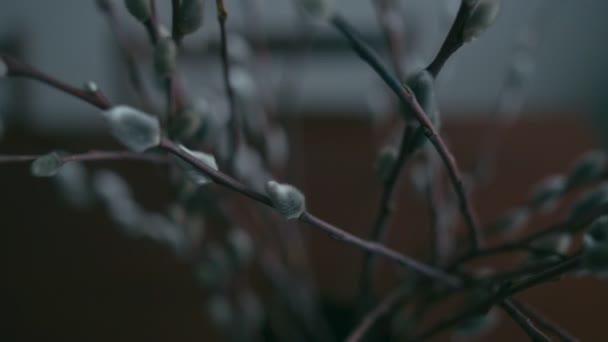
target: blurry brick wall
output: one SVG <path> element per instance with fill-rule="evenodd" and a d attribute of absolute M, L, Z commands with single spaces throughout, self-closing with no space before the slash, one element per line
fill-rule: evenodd
<path fill-rule="evenodd" d="M 101 212 L 76 212 L 65 207 L 48 180 L 29 177 L 29 165 L 0 165 L 0 263 L 2 278 L 0 300 L 3 319 L 1 324 L 3 340 L 124 341 L 202 341 L 215 340 L 205 322 L 202 293 L 194 283 L 191 266 L 176 262 L 167 251 L 149 241 L 132 241 L 117 232 Z M 304 189 L 312 212 L 358 235 L 368 235 L 378 201 L 381 187 L 373 180 L 372 163 L 383 129 L 372 128 L 368 122 L 337 119 L 308 119 L 288 122 L 294 146 L 293 182 Z M 499 152 L 497 182 L 476 192 L 475 200 L 482 222 L 487 222 L 524 199 L 530 186 L 547 174 L 564 171 L 575 157 L 595 144 L 587 126 L 570 116 L 559 116 L 549 119 L 533 119 L 521 122 L 511 129 Z M 528 291 L 521 296 L 585 341 L 600 340 L 604 330 L 601 310 L 608 301 L 606 283 L 587 279 L 567 278 L 559 282 Z M 323 293 L 340 301 L 348 301 L 354 293 L 361 257 L 361 252 L 301 225 L 307 235 L 317 278 Z M 411 255 L 423 255 L 428 224 L 426 210 L 410 196 L 411 187 L 404 181 L 399 196 L 398 208 L 388 239 L 389 245 Z M 0 144 L 1 153 L 23 153 L 44 152 L 54 148 L 75 151 L 112 144 L 104 140 L 40 138 L 20 131 L 9 134 Z M 145 198 L 148 208 L 160 207 L 169 194 L 162 171 L 142 164 L 112 164 L 112 168 L 121 171 L 132 181 L 138 198 Z M 478 120 L 469 121 L 447 122 L 445 129 L 456 156 L 463 168 L 470 166 L 486 124 Z M 504 341 L 524 340 L 524 335 L 506 318 L 499 329 L 488 339 Z M 393 267 L 384 264 L 382 289 L 390 289 Z M 545 217 L 533 222 L 536 228 L 558 217 Z M 160 185 L 152 191 L 151 182 Z"/>

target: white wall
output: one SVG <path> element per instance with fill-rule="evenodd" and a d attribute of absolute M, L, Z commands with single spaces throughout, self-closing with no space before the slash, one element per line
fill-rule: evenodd
<path fill-rule="evenodd" d="M 1 0 L 0 5 L 0 38 L 11 32 L 22 32 L 26 39 L 25 50 L 27 61 L 71 83 L 80 84 L 88 80 L 95 80 L 111 98 L 124 100 L 123 87 L 126 78 L 116 70 L 117 61 L 112 38 L 104 20 L 97 12 L 94 1 L 72 0 L 41 1 L 37 0 Z M 601 101 L 604 95 L 596 90 L 604 83 L 608 66 L 604 61 L 608 55 L 604 45 L 608 27 L 604 17 L 608 10 L 608 2 L 600 0 L 543 0 L 554 1 L 556 8 L 537 56 L 539 60 L 536 74 L 530 84 L 528 105 L 543 108 L 560 108 L 592 105 Z M 495 26 L 477 41 L 467 45 L 455 55 L 441 79 L 439 93 L 443 108 L 458 108 L 457 113 L 478 113 L 493 108 L 507 67 L 512 59 L 512 48 L 517 35 L 539 0 L 503 0 L 502 12 Z M 276 80 L 278 73 L 287 70 L 288 76 L 295 79 L 299 90 L 299 99 L 292 101 L 318 109 L 364 112 L 369 100 L 364 94 L 375 94 L 380 82 L 355 56 L 315 56 L 314 51 L 298 60 L 284 61 L 288 67 L 269 70 L 269 81 Z M 458 6 L 459 0 L 400 0 L 406 19 L 406 27 L 418 27 L 422 34 L 412 48 L 420 54 L 416 60 L 426 64 L 435 53 L 449 25 L 449 16 Z M 34 115 L 34 128 L 65 127 L 71 124 L 95 123 L 95 109 L 31 82 L 27 84 L 31 95 L 28 107 Z M 264 8 L 260 21 L 270 34 L 292 34 L 297 27 L 296 17 L 288 0 L 258 0 Z M 337 8 L 361 30 L 367 32 L 378 31 L 369 0 L 337 0 Z M 203 33 L 187 39 L 187 47 L 217 36 L 214 1 L 207 1 L 207 15 Z M 183 72 L 190 83 L 219 82 L 218 66 L 210 63 L 198 74 L 193 71 Z M 240 27 L 242 13 L 233 6 L 243 0 L 227 0 L 229 7 L 229 24 L 232 29 Z M 130 32 L 143 33 L 130 17 L 125 16 Z M 333 34 L 329 27 L 321 27 L 316 34 Z M 169 0 L 159 0 L 161 8 L 168 8 Z M 122 1 L 115 1 L 117 7 L 122 8 Z"/>

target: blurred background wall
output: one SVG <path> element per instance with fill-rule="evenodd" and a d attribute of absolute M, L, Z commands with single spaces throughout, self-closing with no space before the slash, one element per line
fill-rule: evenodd
<path fill-rule="evenodd" d="M 290 1 L 259 0 L 251 2 L 258 10 L 248 12 L 256 15 L 255 26 L 244 18 L 243 7 L 234 2 L 228 2 L 230 14 L 228 29 L 239 32 L 254 28 L 272 42 L 277 41 L 281 49 L 263 68 L 269 87 L 291 85 L 296 95 L 288 110 L 304 109 L 306 113 L 321 111 L 354 115 L 369 115 L 383 90 L 377 77 L 348 51 L 348 46 L 327 27 L 304 24 Z M 114 99 L 125 100 L 127 91 L 122 64 L 109 28 L 97 11 L 93 1 L 64 0 L 48 1 L 23 0 L 19 1 L 3 1 L 0 13 L 0 39 L 18 38 L 22 46 L 22 53 L 26 60 L 59 77 L 77 85 L 93 79 Z M 601 87 L 605 82 L 606 54 L 604 39 L 608 31 L 603 15 L 608 9 L 607 2 L 594 0 L 552 2 L 544 7 L 542 21 L 543 36 L 538 49 L 533 54 L 538 61 L 535 73 L 527 88 L 527 107 L 537 109 L 585 108 L 592 111 L 603 107 Z M 501 14 L 495 25 L 479 39 L 457 53 L 439 79 L 439 100 L 446 115 L 482 115 L 494 108 L 507 70 L 514 60 L 514 48 L 523 28 L 541 2 L 537 0 L 512 0 L 503 2 Z M 459 3 L 455 0 L 409 0 L 400 2 L 406 34 L 406 63 L 412 68 L 428 63 L 437 51 Z M 63 120 L 81 125 L 94 122 L 90 108 L 37 84 L 27 83 L 28 98 L 27 113 L 37 128 L 69 128 Z M 208 3 L 204 30 L 186 39 L 185 43 L 194 56 L 212 55 L 198 73 L 182 72 L 193 91 L 205 84 L 218 84 L 217 54 L 208 48 L 218 37 L 213 4 Z M 337 0 L 337 8 L 375 45 L 382 46 L 376 19 L 369 0 Z M 128 34 L 144 43 L 143 31 L 133 19 L 122 13 Z M 161 1 L 161 13 L 168 14 L 169 1 Z M 49 120 L 49 112 L 60 113 Z M 296 39 L 295 44 L 279 44 Z"/>

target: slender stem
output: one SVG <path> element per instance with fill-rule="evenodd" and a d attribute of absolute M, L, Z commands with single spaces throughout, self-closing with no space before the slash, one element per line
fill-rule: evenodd
<path fill-rule="evenodd" d="M 404 82 L 406 75 L 403 67 L 404 45 L 405 40 L 403 36 L 403 31 L 396 27 L 398 21 L 394 17 L 397 12 L 394 0 L 372 0 L 379 25 L 380 25 L 384 39 L 389 50 L 389 57 L 394 68 L 400 80 Z"/>
<path fill-rule="evenodd" d="M 396 95 L 403 105 L 412 109 L 418 121 L 423 128 L 426 136 L 431 142 L 439 154 L 448 172 L 449 177 L 459 201 L 459 208 L 467 226 L 470 243 L 473 250 L 477 250 L 481 243 L 481 236 L 478 221 L 463 185 L 461 175 L 457 164 L 453 156 L 445 143 L 431 123 L 426 114 L 409 88 L 403 86 L 399 80 L 388 72 L 378 56 L 368 45 L 359 38 L 354 29 L 341 16 L 334 16 L 331 21 L 334 26 L 350 42 L 351 46 L 361 59 L 370 65 Z"/>
<path fill-rule="evenodd" d="M 550 268 L 526 279 L 522 281 L 516 285 L 509 288 L 506 292 L 503 298 L 522 291 L 532 287 L 534 287 L 547 281 L 553 280 L 554 278 L 576 269 L 581 266 L 582 257 L 579 255 L 575 255 L 575 256 L 565 261 L 560 264 Z"/>
<path fill-rule="evenodd" d="M 359 324 L 349 335 L 346 340 L 348 342 L 354 342 L 361 341 L 365 335 L 373 326 L 378 320 L 392 312 L 394 309 L 402 304 L 408 292 L 407 288 L 402 286 L 396 289 L 383 299 L 376 307 L 363 317 Z"/>
<path fill-rule="evenodd" d="M 411 125 L 405 125 L 397 158 L 384 183 L 379 209 L 377 213 L 371 236 L 371 240 L 380 242 L 384 241 L 393 209 L 394 203 L 394 197 L 397 187 L 399 177 L 407 159 L 411 154 L 413 146 L 412 142 L 418 135 L 422 134 L 420 130 L 415 131 Z M 363 306 L 367 306 L 372 288 L 376 267 L 376 260 L 371 252 L 364 255 L 363 267 L 360 278 L 360 290 L 359 294 Z"/>
<path fill-rule="evenodd" d="M 515 285 L 497 293 L 494 297 L 470 307 L 466 308 L 455 314 L 447 318 L 442 320 L 433 326 L 419 334 L 413 341 L 419 341 L 427 339 L 463 321 L 476 315 L 508 297 L 525 290 L 543 283 L 547 281 L 552 280 L 556 277 L 577 269 L 581 263 L 581 257 L 577 255 L 566 261 L 554 267 L 550 268 Z"/>
<path fill-rule="evenodd" d="M 430 235 L 429 239 L 430 251 L 430 264 L 435 265 L 441 265 L 444 261 L 445 256 L 449 253 L 450 248 L 449 244 L 450 233 L 446 228 L 442 214 L 442 207 L 444 204 L 442 189 L 442 184 L 438 166 L 434 156 L 429 156 L 428 164 L 429 182 L 426 190 L 427 204 L 429 211 Z"/>
<path fill-rule="evenodd" d="M 7 76 L 12 77 L 22 77 L 32 79 L 46 84 L 53 88 L 60 90 L 91 104 L 101 109 L 109 109 L 111 105 L 107 98 L 100 91 L 90 92 L 84 90 L 67 84 L 44 73 L 33 67 L 10 56 L 0 52 L 0 57 L 7 67 Z"/>
<path fill-rule="evenodd" d="M 243 134 L 240 119 L 238 116 L 236 105 L 236 100 L 234 90 L 230 81 L 230 63 L 228 53 L 228 46 L 226 28 L 227 12 L 226 12 L 223 0 L 216 0 L 217 14 L 220 29 L 221 41 L 221 53 L 223 77 L 224 85 L 230 111 L 230 118 L 229 125 L 232 137 L 231 148 L 231 160 L 230 164 L 234 163 L 234 159 L 237 150 L 243 141 Z"/>
<path fill-rule="evenodd" d="M 179 27 L 178 22 L 179 24 L 180 6 L 181 0 L 171 0 L 172 10 L 172 36 L 174 40 L 178 45 L 181 43 L 182 35 L 179 29 Z"/>
<path fill-rule="evenodd" d="M 588 211 L 573 219 L 568 219 L 559 223 L 551 225 L 545 228 L 518 239 L 491 247 L 483 248 L 475 252 L 467 253 L 456 260 L 446 269 L 451 269 L 463 263 L 476 258 L 486 256 L 498 254 L 515 250 L 530 249 L 529 245 L 533 242 L 540 239 L 557 233 L 566 232 L 574 233 L 583 229 L 599 217 L 608 214 L 608 204 L 603 204 Z"/>
<path fill-rule="evenodd" d="M 167 106 L 165 118 L 166 118 L 166 127 L 171 127 L 171 121 L 175 116 L 178 110 L 177 105 L 177 96 L 176 83 L 175 70 L 171 74 L 166 77 L 165 81 L 166 103 Z"/>
<path fill-rule="evenodd" d="M 128 77 L 131 85 L 139 98 L 142 104 L 148 108 L 152 108 L 150 97 L 145 88 L 142 78 L 141 72 L 138 67 L 135 54 L 127 37 L 126 37 L 118 19 L 112 2 L 108 1 L 109 10 L 103 12 L 107 18 L 110 29 L 111 29 L 116 40 L 126 65 Z"/>
<path fill-rule="evenodd" d="M 318 218 L 307 212 L 300 217 L 300 221 L 310 224 L 320 229 L 338 241 L 343 241 L 359 247 L 364 250 L 383 256 L 405 267 L 411 268 L 428 277 L 442 282 L 452 287 L 458 287 L 462 284 L 460 279 L 412 258 L 403 255 L 379 243 L 363 239 L 353 235 L 330 224 Z"/>
<path fill-rule="evenodd" d="M 147 20 L 144 24 L 148 34 L 150 40 L 155 46 L 159 39 L 159 25 L 157 9 L 156 2 L 155 0 L 147 0 L 150 1 L 151 13 L 150 19 Z"/>
<path fill-rule="evenodd" d="M 208 165 L 199 160 L 180 148 L 179 146 L 167 138 L 163 137 L 159 146 L 168 152 L 184 160 L 200 170 L 213 180 L 215 182 L 254 200 L 270 207 L 273 207 L 272 202 L 268 196 L 249 189 L 244 185 L 236 180 L 225 174 L 212 168 Z"/>
<path fill-rule="evenodd" d="M 456 288 L 462 284 L 460 279 L 410 257 L 406 256 L 379 243 L 362 239 L 328 223 L 305 211 L 300 217 L 300 221 L 312 225 L 336 239 L 353 245 L 364 250 L 379 254 L 403 266 L 411 268 L 422 274 Z M 159 144 L 160 148 L 186 161 L 203 172 L 214 181 L 219 184 L 265 205 L 273 207 L 272 202 L 268 196 L 250 189 L 241 183 L 225 174 L 212 168 L 208 165 L 188 153 L 163 135 Z M 112 108 L 112 104 L 102 95 L 101 91 L 90 93 L 63 83 L 29 66 L 3 54 L 0 55 L 7 67 L 7 75 L 28 77 L 40 81 L 64 92 L 84 100 L 102 109 Z"/>
<path fill-rule="evenodd" d="M 527 265 L 521 266 L 515 269 L 505 271 L 492 275 L 487 278 L 483 279 L 484 282 L 493 283 L 499 283 L 507 281 L 516 281 L 520 278 L 524 277 L 528 277 L 532 274 L 534 274 L 555 266 L 559 265 L 563 260 L 556 261 L 550 260 L 552 261 L 542 261 Z"/>
<path fill-rule="evenodd" d="M 529 317 L 519 310 L 519 308 L 514 304 L 512 299 L 506 298 L 508 299 L 503 300 L 500 305 L 503 310 L 512 318 L 515 323 L 519 325 L 522 330 L 529 336 L 532 341 L 551 341 L 551 339 L 535 326 Z"/>
<path fill-rule="evenodd" d="M 541 327 L 550 332 L 556 336 L 562 341 L 567 342 L 575 342 L 580 340 L 575 337 L 570 333 L 566 331 L 561 327 L 544 316 L 539 312 L 528 304 L 512 299 L 512 303 L 523 313 L 529 317 L 534 321 Z"/>
<path fill-rule="evenodd" d="M 578 190 L 592 184 L 596 183 L 601 180 L 608 178 L 608 169 L 602 172 L 602 174 L 595 179 L 589 179 L 578 183 L 572 184 L 567 184 L 565 188 L 561 191 L 560 196 L 557 200 L 561 200 L 573 191 Z M 500 217 L 489 224 L 485 225 L 483 229 L 484 233 L 488 236 L 492 236 L 501 231 L 500 229 L 496 229 L 496 227 L 500 227 L 502 218 L 504 217 Z M 526 203 L 521 205 L 521 208 L 525 208 L 529 211 L 531 215 L 541 210 L 541 207 L 534 206 L 532 203 Z"/>
<path fill-rule="evenodd" d="M 526 85 L 530 80 L 530 75 L 522 73 L 512 66 L 503 81 L 502 88 L 492 117 L 497 117 L 491 127 L 485 130 L 485 136 L 481 140 L 479 152 L 475 162 L 477 169 L 483 173 L 478 176 L 486 183 L 490 180 L 487 174 L 487 169 L 494 170 L 497 152 L 509 129 L 520 117 L 521 108 L 504 109 L 504 104 L 515 102 L 524 102 Z M 560 3 L 540 0 L 534 9 L 530 18 L 519 31 L 519 37 L 515 44 L 514 54 L 524 55 L 534 62 L 534 53 L 546 36 L 545 29 L 558 11 Z M 512 63 L 517 63 L 514 58 Z"/>
<path fill-rule="evenodd" d="M 459 278 L 450 275 L 436 268 L 430 266 L 373 241 L 366 240 L 353 235 L 324 221 L 308 212 L 304 212 L 299 218 L 300 221 L 311 225 L 330 235 L 334 239 L 345 242 L 358 247 L 360 249 L 381 255 L 405 267 L 411 268 L 429 277 L 440 281 L 450 286 L 456 287 L 460 286 L 461 282 Z M 212 168 L 189 154 L 167 138 L 163 138 L 160 143 L 160 147 L 172 154 L 186 161 L 203 172 L 215 182 L 254 200 L 273 208 L 271 200 L 268 196 L 250 189 L 241 183 L 227 175 Z"/>
<path fill-rule="evenodd" d="M 140 161 L 159 163 L 166 163 L 168 158 L 155 154 L 143 154 L 126 151 L 105 151 L 93 150 L 85 153 L 64 155 L 60 155 L 61 160 L 65 162 L 82 161 L 96 161 L 119 160 L 123 161 L 127 160 Z M 16 163 L 23 162 L 30 162 L 45 155 L 0 155 L 0 164 Z"/>
<path fill-rule="evenodd" d="M 437 55 L 436 56 L 426 69 L 429 73 L 435 77 L 437 76 L 444 65 L 454 52 L 456 52 L 463 44 L 463 31 L 466 23 L 473 8 L 474 4 L 473 1 L 461 0 L 461 4 L 453 24 Z"/>

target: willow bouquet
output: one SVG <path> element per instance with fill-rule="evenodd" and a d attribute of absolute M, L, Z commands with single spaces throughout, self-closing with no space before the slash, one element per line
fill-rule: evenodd
<path fill-rule="evenodd" d="M 2 155 L 0 163 L 30 162 L 33 177 L 52 177 L 59 190 L 73 206 L 101 205 L 121 230 L 132 237 L 153 239 L 171 249 L 178 259 L 196 266 L 198 280 L 207 297 L 208 318 L 230 340 L 396 340 L 419 341 L 450 330 L 456 337 L 473 338 L 492 328 L 500 309 L 534 341 L 577 340 L 574 336 L 529 305 L 513 297 L 523 291 L 568 275 L 603 277 L 608 273 L 608 185 L 601 183 L 606 173 L 607 154 L 598 150 L 586 153 L 564 173 L 548 177 L 532 189 L 527 200 L 514 206 L 493 223 L 481 225 L 470 197 L 476 185 L 484 182 L 483 172 L 463 173 L 443 137 L 435 81 L 450 57 L 489 28 L 500 14 L 500 0 L 462 0 L 452 24 L 436 55 L 424 68 L 407 71 L 403 64 L 404 41 L 394 0 L 372 0 L 389 53 L 389 64 L 361 38 L 359 33 L 329 0 L 294 0 L 294 4 L 315 25 L 327 25 L 340 34 L 361 61 L 361 68 L 371 68 L 389 89 L 398 103 L 397 132 L 399 139 L 381 149 L 374 167 L 383 192 L 375 219 L 368 237 L 353 236 L 347 227 L 338 227 L 308 211 L 304 192 L 283 178 L 288 157 L 287 134 L 256 88 L 262 82 L 255 80 L 234 43 L 241 38 L 227 33 L 228 14 L 222 0 L 216 0 L 223 88 L 215 97 L 200 98 L 189 94 L 180 70 L 179 55 L 186 47 L 181 43 L 193 33 L 204 29 L 203 14 L 211 5 L 202 0 L 171 0 L 171 27 L 165 27 L 159 20 L 155 0 L 125 0 L 124 8 L 109 0 L 98 0 L 98 9 L 111 25 L 127 67 L 130 84 L 137 95 L 137 105 L 114 103 L 94 81 L 80 87 L 69 85 L 8 54 L 0 53 L 0 74 L 7 80 L 21 77 L 40 82 L 97 107 L 109 134 L 124 146 L 125 150 L 80 152 L 48 151 L 41 155 Z M 351 301 L 355 318 L 346 337 L 336 333 L 334 321 L 322 311 L 322 299 L 311 280 L 301 229 L 316 228 L 331 238 L 363 251 L 358 296 Z M 399 180 L 410 163 L 415 185 L 432 212 L 427 258 L 417 259 L 384 244 L 393 211 L 402 209 L 395 199 Z M 134 160 L 163 166 L 176 196 L 164 212 L 149 212 L 135 201 L 129 185 L 115 171 L 86 169 L 82 164 L 101 160 L 123 162 Z M 165 97 L 158 102 L 145 86 L 144 67 L 138 64 L 132 47 L 121 28 L 116 12 L 125 10 L 144 27 L 152 47 L 154 76 Z M 534 48 L 535 39 L 524 39 L 505 84 L 498 111 L 515 114 L 521 107 L 523 85 L 531 72 L 529 51 Z M 525 235 L 516 233 L 534 215 L 552 210 L 566 194 L 583 189 L 582 193 L 562 221 Z M 378 299 L 374 289 L 379 261 L 394 263 L 407 271 L 393 290 Z M 506 269 L 490 270 L 476 265 L 486 257 L 514 252 L 527 254 Z M 462 298 L 461 304 L 452 306 L 449 313 L 428 318 L 435 308 L 454 298 Z M 262 276 L 274 295 L 266 295 L 248 279 L 253 272 Z M 480 164 L 489 162 L 501 134 L 493 134 Z M 464 222 L 465 238 L 460 238 L 454 220 Z M 537 32 L 532 24 L 526 27 L 527 38 Z M 269 314 L 270 308 L 283 310 L 281 315 Z M 302 222 L 297 227 L 288 221 Z M 575 243 L 581 235 L 584 243 Z"/>

